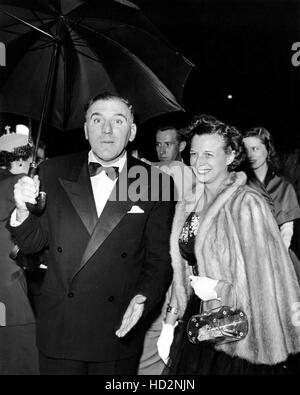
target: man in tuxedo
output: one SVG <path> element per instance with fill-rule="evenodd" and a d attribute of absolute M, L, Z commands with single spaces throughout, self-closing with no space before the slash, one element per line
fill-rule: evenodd
<path fill-rule="evenodd" d="M 126 145 L 135 138 L 136 131 L 131 104 L 123 98 L 108 94 L 101 94 L 92 99 L 87 107 L 84 129 L 91 148 L 89 152 L 79 153 L 47 160 L 40 165 L 39 176 L 32 179 L 25 177 L 17 182 L 14 193 L 16 208 L 8 226 L 24 253 L 35 253 L 48 246 L 48 268 L 38 304 L 37 327 L 37 342 L 40 354 L 41 374 L 135 374 L 140 356 L 147 319 L 163 298 L 172 278 L 169 250 L 169 238 L 175 203 L 172 199 L 172 191 L 167 195 L 161 186 L 173 186 L 168 175 L 126 154 Z M 47 195 L 47 206 L 43 214 L 39 217 L 29 213 L 25 202 L 35 204 L 40 182 Z"/>

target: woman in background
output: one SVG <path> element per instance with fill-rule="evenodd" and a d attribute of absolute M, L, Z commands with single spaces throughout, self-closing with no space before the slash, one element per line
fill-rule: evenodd
<path fill-rule="evenodd" d="M 38 374 L 38 352 L 35 344 L 36 340 L 35 335 L 35 318 L 27 296 L 27 286 L 24 272 L 10 256 L 11 252 L 15 246 L 6 227 L 6 223 L 10 215 L 14 208 L 13 189 L 18 178 L 28 173 L 29 167 L 32 157 L 33 150 L 32 146 L 28 144 L 28 136 L 16 133 L 10 133 L 0 137 L 0 250 L 0 375 L 33 375 Z"/>
<path fill-rule="evenodd" d="M 290 249 L 291 241 L 293 235 L 294 221 L 300 218 L 300 208 L 295 190 L 291 183 L 284 177 L 279 175 L 279 169 L 278 160 L 271 134 L 264 127 L 255 127 L 245 132 L 243 136 L 243 141 L 245 148 L 249 167 L 247 171 L 248 181 L 248 185 L 259 188 L 264 194 L 268 193 L 273 202 L 275 218 L 279 227 L 282 238 L 287 249 Z M 294 253 L 290 250 L 290 254 L 297 274 L 298 279 L 300 282 L 300 264 Z"/>

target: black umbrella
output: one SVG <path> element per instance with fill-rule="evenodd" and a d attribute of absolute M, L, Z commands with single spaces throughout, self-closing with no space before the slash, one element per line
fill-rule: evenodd
<path fill-rule="evenodd" d="M 193 66 L 167 42 L 143 14 L 136 5 L 126 0 L 0 0 L 0 39 L 7 47 L 7 67 L 0 67 L 0 111 L 24 115 L 47 123 L 61 130 L 68 130 L 81 127 L 83 123 L 83 107 L 89 98 L 102 91 L 108 91 L 126 96 L 134 105 L 140 122 L 161 114 L 181 110 L 181 101 L 185 82 Z"/>

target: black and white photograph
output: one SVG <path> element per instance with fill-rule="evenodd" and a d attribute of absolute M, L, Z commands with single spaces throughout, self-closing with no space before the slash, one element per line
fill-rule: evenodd
<path fill-rule="evenodd" d="M 200 376 L 299 376 L 300 369 L 300 0 L 0 0 L 0 376 L 101 376 L 100 387 L 105 391 L 199 391 L 202 386 Z"/>

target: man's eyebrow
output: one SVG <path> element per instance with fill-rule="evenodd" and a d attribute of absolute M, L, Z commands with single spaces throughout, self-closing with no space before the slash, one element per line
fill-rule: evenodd
<path fill-rule="evenodd" d="M 102 116 L 102 114 L 97 112 L 95 112 L 91 114 L 90 117 L 91 118 L 94 116 Z"/>
<path fill-rule="evenodd" d="M 128 120 L 126 115 L 125 115 L 122 113 L 116 113 L 118 114 L 114 114 L 114 116 L 119 116 L 123 117 L 126 121 Z"/>
<path fill-rule="evenodd" d="M 119 116 L 123 117 L 126 121 L 128 121 L 127 117 L 123 114 L 121 113 L 117 113 L 112 116 Z M 103 114 L 101 113 L 95 112 L 91 114 L 90 118 L 92 118 L 94 116 L 103 116 Z"/>

